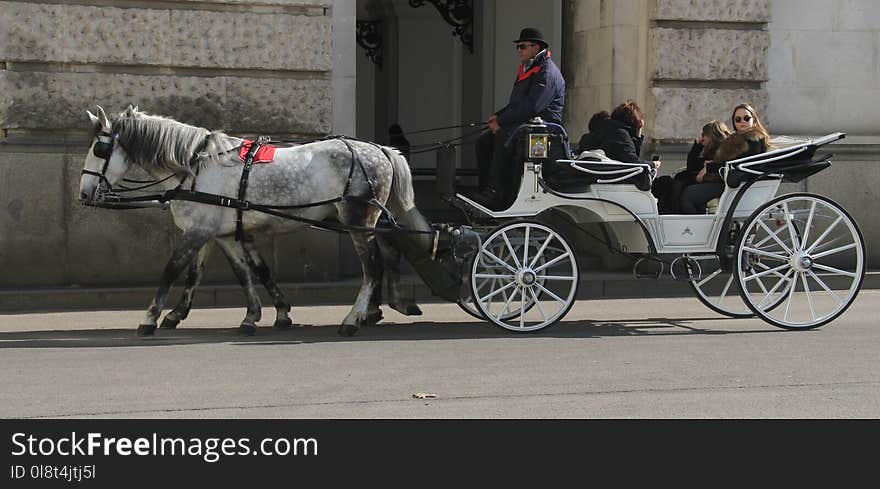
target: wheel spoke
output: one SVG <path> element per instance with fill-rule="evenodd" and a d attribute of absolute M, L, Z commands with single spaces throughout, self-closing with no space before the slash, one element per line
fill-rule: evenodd
<path fill-rule="evenodd" d="M 765 275 L 770 274 L 774 272 L 778 272 L 780 270 L 789 266 L 787 262 L 784 264 L 779 266 L 772 269 L 769 269 L 746 277 L 742 280 L 745 281 L 752 280 Z"/>
<path fill-rule="evenodd" d="M 792 249 L 796 250 L 800 249 L 800 243 L 797 237 L 797 231 L 794 225 L 791 214 L 789 210 L 787 202 L 783 202 L 783 205 L 782 205 L 785 216 L 786 224 L 788 228 L 792 243 Z"/>
<path fill-rule="evenodd" d="M 562 260 L 571 256 L 569 252 L 565 252 L 565 253 L 553 259 L 532 270 L 537 273 L 545 269 Z"/>
<path fill-rule="evenodd" d="M 806 251 L 808 254 L 812 252 L 815 247 L 820 243 L 821 243 L 824 238 L 841 222 L 843 218 L 842 216 L 838 216 L 836 220 L 826 229 Z"/>
<path fill-rule="evenodd" d="M 823 265 L 817 263 L 813 263 L 813 267 L 830 272 L 846 276 L 853 278 L 857 278 L 857 274 L 853 272 L 849 272 L 831 267 Z"/>
<path fill-rule="evenodd" d="M 800 275 L 802 283 L 809 307 L 812 321 L 816 320 L 815 308 L 812 299 L 812 295 L 807 282 L 806 274 L 802 273 Z"/>
<path fill-rule="evenodd" d="M 505 279 L 512 280 L 514 279 L 514 275 L 492 274 L 476 274 L 474 275 L 476 278 L 489 279 L 489 278 L 496 279 Z"/>
<path fill-rule="evenodd" d="M 508 312 L 510 304 L 512 300 L 515 296 L 518 289 L 519 288 L 515 288 L 514 290 L 507 299 L 501 311 L 495 318 L 496 320 L 501 321 L 501 316 L 502 316 L 507 312 Z"/>
<path fill-rule="evenodd" d="M 558 301 L 564 304 L 566 303 L 566 301 L 555 294 L 541 285 L 536 283 L 535 285 L 544 293 L 548 295 Z"/>
<path fill-rule="evenodd" d="M 824 251 L 820 253 L 810 256 L 814 260 L 832 254 L 851 249 L 857 247 L 857 243 L 851 243 L 851 244 L 843 246 L 830 250 Z"/>
<path fill-rule="evenodd" d="M 792 254 L 792 250 L 781 240 L 779 238 L 776 233 L 775 233 L 761 220 L 756 221 L 769 235 L 769 237 L 776 241 L 783 249 L 787 254 Z"/>
<path fill-rule="evenodd" d="M 788 278 L 789 274 L 793 272 L 793 269 L 789 269 L 787 273 L 772 287 L 770 291 L 768 291 L 757 305 L 758 309 L 762 308 L 766 300 L 770 298 L 772 294 L 776 292 L 780 285 L 784 283 L 788 283 L 789 279 Z"/>
<path fill-rule="evenodd" d="M 483 249 L 482 252 L 514 274 L 517 273 L 517 270 L 506 263 L 490 251 Z"/>
<path fill-rule="evenodd" d="M 525 230 L 524 245 L 522 264 L 524 265 L 528 263 L 528 257 L 529 239 L 530 227 L 526 226 Z"/>
<path fill-rule="evenodd" d="M 790 258 L 784 256 L 773 253 L 766 251 L 754 248 L 743 246 L 743 250 L 756 254 L 764 256 L 775 259 L 779 261 L 786 261 Z"/>
<path fill-rule="evenodd" d="M 695 283 L 698 287 L 702 287 L 705 283 L 709 281 L 724 271 L 720 267 L 719 269 L 715 271 L 710 274 L 705 278 L 699 282 Z"/>
<path fill-rule="evenodd" d="M 525 325 L 525 317 L 526 311 L 525 307 L 526 301 L 525 290 L 521 288 L 519 290 L 521 296 L 520 317 L 519 316 L 520 321 L 519 328 L 523 329 Z"/>
<path fill-rule="evenodd" d="M 722 290 L 717 304 L 721 304 L 726 296 L 730 286 L 733 280 L 733 274 L 731 274 Z"/>
<path fill-rule="evenodd" d="M 529 268 L 534 268 L 536 264 L 539 259 L 543 254 L 545 250 L 551 241 L 554 235 L 550 234 L 548 236 L 536 254 L 533 258 L 531 263 L 529 264 Z"/>
<path fill-rule="evenodd" d="M 517 269 L 521 269 L 522 267 L 516 254 L 507 236 L 506 232 L 502 231 L 501 234 L 509 252 L 510 252 L 511 256 L 512 257 Z"/>
<path fill-rule="evenodd" d="M 576 280 L 576 277 L 570 276 L 537 276 L 536 279 L 552 280 L 571 281 L 572 281 Z"/>
<path fill-rule="evenodd" d="M 502 287 L 495 290 L 486 296 L 478 298 L 480 303 L 486 303 L 488 300 L 496 295 L 505 291 L 509 288 L 514 286 L 516 282 L 510 282 Z M 506 298 L 506 293 L 505 296 Z"/>
<path fill-rule="evenodd" d="M 804 246 L 808 241 L 809 234 L 812 226 L 812 223 L 815 212 L 816 206 L 816 202 L 812 200 L 808 218 L 805 227 L 803 239 L 801 243 Z"/>
<path fill-rule="evenodd" d="M 534 289 L 530 288 L 529 287 L 529 291 L 541 315 L 543 320 L 547 322 L 547 316 L 543 308 L 538 299 L 538 296 L 535 294 Z"/>
<path fill-rule="evenodd" d="M 775 231 L 771 232 L 765 237 L 758 242 L 757 243 L 753 243 L 753 246 L 758 247 L 762 245 L 766 242 L 774 237 L 778 238 L 778 234 L 784 230 L 785 229 L 784 227 L 780 227 Z"/>
<path fill-rule="evenodd" d="M 812 277 L 814 281 L 818 283 L 824 290 L 838 301 L 838 304 L 843 304 L 844 300 L 837 295 L 833 290 L 829 288 L 821 278 L 811 270 L 808 270 L 807 273 Z"/>
<path fill-rule="evenodd" d="M 789 290 L 788 298 L 786 302 L 784 317 L 783 320 L 788 321 L 792 301 L 795 291 L 796 291 L 797 277 L 799 274 L 799 272 L 795 271 L 791 283 L 792 284 Z"/>

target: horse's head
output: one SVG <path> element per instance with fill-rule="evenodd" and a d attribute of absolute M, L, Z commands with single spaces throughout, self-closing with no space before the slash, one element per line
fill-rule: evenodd
<path fill-rule="evenodd" d="M 86 156 L 81 178 L 79 199 L 82 204 L 92 204 L 99 203 L 103 198 L 123 176 L 128 171 L 130 164 L 124 149 L 118 139 L 119 135 L 113 133 L 112 123 L 106 115 L 102 107 L 98 106 L 98 114 L 87 113 L 93 125 L 95 136 L 92 144 Z M 128 111 L 138 110 L 129 106 Z"/>

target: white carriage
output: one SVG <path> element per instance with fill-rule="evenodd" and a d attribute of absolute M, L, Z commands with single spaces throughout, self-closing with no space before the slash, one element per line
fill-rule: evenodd
<path fill-rule="evenodd" d="M 828 157 L 815 154 L 818 148 L 845 137 L 841 132 L 810 140 L 787 140 L 769 152 L 728 162 L 721 171 L 726 186 L 713 212 L 702 215 L 660 215 L 650 188 L 655 172 L 651 164 L 616 162 L 599 155 L 584 154 L 578 159 L 553 159 L 546 145 L 567 147 L 567 139 L 558 125 L 556 137 L 550 125 L 532 120 L 518 141 L 524 169 L 517 196 L 509 207 L 498 212 L 459 194 L 454 199 L 466 212 L 486 225 L 475 253 L 468 261 L 466 289 L 459 304 L 468 312 L 513 332 L 539 331 L 561 320 L 576 300 L 580 274 L 578 260 L 570 235 L 585 224 L 601 222 L 615 238 L 617 251 L 667 265 L 675 278 L 689 281 L 699 300 L 715 311 L 731 317 L 759 317 L 776 326 L 788 329 L 810 329 L 826 324 L 844 312 L 856 297 L 865 273 L 865 247 L 858 226 L 845 209 L 827 197 L 806 192 L 775 196 L 782 181 L 799 181 L 830 166 Z M 551 213 L 558 219 L 546 219 Z"/>

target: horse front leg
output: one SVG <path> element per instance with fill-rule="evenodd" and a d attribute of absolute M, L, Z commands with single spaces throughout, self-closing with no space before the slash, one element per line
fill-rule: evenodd
<path fill-rule="evenodd" d="M 157 326 L 156 322 L 164 307 L 165 301 L 173 283 L 188 266 L 210 238 L 207 234 L 185 234 L 181 243 L 174 251 L 163 271 L 158 289 L 146 313 L 144 320 L 138 327 L 137 336 L 148 336 L 153 335 Z"/>
<path fill-rule="evenodd" d="M 381 284 L 381 261 L 376 257 L 375 248 L 371 250 L 371 241 L 375 238 L 371 235 L 351 232 L 355 250 L 361 262 L 364 279 L 353 307 L 338 329 L 338 333 L 343 336 L 353 336 L 360 328 L 368 323 L 368 313 L 371 296 L 375 289 L 377 281 Z"/>
<path fill-rule="evenodd" d="M 201 280 L 204 263 L 213 248 L 213 244 L 209 242 L 202 247 L 197 256 L 190 264 L 187 273 L 184 290 L 178 303 L 163 319 L 159 328 L 168 329 L 175 329 L 181 321 L 187 318 L 192 306 L 195 290 Z"/>
<path fill-rule="evenodd" d="M 277 329 L 286 329 L 291 327 L 293 323 L 289 315 L 291 308 L 289 303 L 273 278 L 271 272 L 262 256 L 252 241 L 245 241 L 243 244 L 251 269 L 257 276 L 273 300 L 273 304 L 276 310 L 276 318 L 273 327 Z"/>
<path fill-rule="evenodd" d="M 217 239 L 217 241 L 227 258 L 245 294 L 247 303 L 247 308 L 245 317 L 241 323 L 239 329 L 239 333 L 250 336 L 255 334 L 257 325 L 256 323 L 261 319 L 261 312 L 262 308 L 259 297 L 256 292 L 248 258 L 243 246 L 239 243 L 235 242 L 232 238 Z"/>

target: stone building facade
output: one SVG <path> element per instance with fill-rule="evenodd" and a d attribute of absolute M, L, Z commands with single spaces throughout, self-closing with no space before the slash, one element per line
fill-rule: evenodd
<path fill-rule="evenodd" d="M 56 287 L 65 288 L 154 284 L 179 234 L 165 211 L 147 210 L 120 212 L 82 207 L 75 201 L 83 159 L 91 139 L 86 111 L 100 104 L 111 113 L 133 104 L 148 112 L 236 135 L 268 134 L 277 137 L 321 136 L 330 133 L 332 127 L 352 134 L 354 114 L 343 106 L 333 107 L 334 94 L 340 99 L 353 98 L 354 73 L 344 66 L 334 67 L 335 54 L 353 56 L 354 6 L 323 0 L 104 1 L 0 2 L 0 264 L 0 288 Z M 267 240 L 260 244 L 282 281 L 315 281 L 339 279 L 339 239 L 334 235 L 307 231 L 301 235 Z M 209 260 L 207 282 L 235 282 L 222 257 Z"/>
<path fill-rule="evenodd" d="M 555 0 L 537 3 L 524 0 L 473 0 L 472 45 L 467 48 L 427 1 L 415 8 L 408 0 L 142 0 L 0 1 L 0 311 L 9 300 L 8 291 L 154 285 L 179 235 L 168 214 L 157 210 L 110 211 L 81 207 L 75 200 L 83 159 L 90 140 L 86 110 L 99 104 L 114 112 L 131 103 L 149 112 L 236 135 L 296 137 L 343 133 L 382 141 L 388 123 L 399 120 L 407 130 L 451 125 L 484 117 L 506 101 L 516 60 L 511 41 L 523 25 L 541 27 L 553 45 L 554 56 L 567 81 L 565 126 L 574 141 L 583 133 L 590 114 L 634 98 L 647 113 L 645 154 L 661 153 L 666 174 L 683 165 L 685 152 L 705 120 L 730 118 L 731 107 L 745 101 L 756 107 L 773 134 L 814 136 L 836 131 L 847 131 L 847 139 L 833 145 L 834 167 L 798 185 L 785 184 L 783 190 L 808 190 L 829 195 L 849 209 L 863 228 L 871 267 L 880 265 L 880 227 L 874 225 L 870 202 L 880 199 L 875 183 L 880 179 L 880 114 L 871 103 L 880 99 L 880 4 L 871 0 Z M 357 277 L 361 272 L 346 237 L 308 229 L 301 233 L 264 240 L 260 245 L 282 284 L 321 282 Z M 379 11 L 386 28 L 384 70 L 367 61 L 355 41 L 355 21 Z M 220 256 L 209 261 L 204 283 L 233 283 L 235 279 Z M 460 167 L 473 166 L 472 154 L 462 146 L 456 156 Z M 431 167 L 430 154 L 413 160 L 415 168 Z M 87 306 L 96 294 L 83 294 Z"/>

